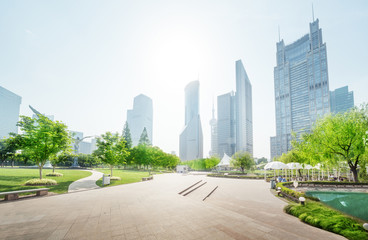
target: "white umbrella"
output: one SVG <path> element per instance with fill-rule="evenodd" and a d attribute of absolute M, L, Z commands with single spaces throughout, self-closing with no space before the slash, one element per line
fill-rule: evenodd
<path fill-rule="evenodd" d="M 310 180 L 309 177 L 309 170 L 314 168 L 310 165 L 308 164 L 306 164 L 305 166 L 304 164 L 304 169 L 307 169 L 308 171 L 308 182 Z M 312 179 L 313 177 L 313 170 L 312 172 Z"/>
<path fill-rule="evenodd" d="M 265 171 L 267 169 L 289 169 L 289 167 L 284 163 L 277 161 L 273 161 L 275 162 L 271 162 L 265 165 L 267 166 L 264 167 Z"/>

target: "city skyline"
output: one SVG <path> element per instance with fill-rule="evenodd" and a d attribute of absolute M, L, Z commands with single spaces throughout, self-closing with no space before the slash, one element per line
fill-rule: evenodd
<path fill-rule="evenodd" d="M 31 116 L 30 105 L 42 112 L 52 114 L 73 129 L 83 132 L 87 135 L 99 135 L 107 131 L 121 132 L 126 120 L 126 110 L 131 108 L 131 99 L 141 93 L 150 96 L 153 100 L 154 115 L 153 132 L 154 144 L 168 152 L 174 151 L 179 152 L 178 136 L 182 128 L 184 98 L 182 90 L 188 82 L 199 78 L 201 85 L 201 114 L 204 142 L 204 156 L 208 155 L 211 146 L 209 122 L 211 118 L 213 98 L 235 88 L 233 65 L 235 60 L 242 58 L 253 87 L 253 111 L 254 157 L 270 157 L 269 137 L 276 135 L 275 124 L 273 82 L 273 68 L 275 64 L 275 45 L 279 37 L 278 26 L 282 40 L 286 38 L 289 45 L 292 39 L 297 39 L 308 31 L 308 23 L 312 22 L 311 2 L 286 1 L 279 3 L 270 1 L 215 3 L 210 1 L 178 3 L 164 1 L 129 3 L 113 1 L 103 4 L 97 1 L 83 2 L 64 1 L 56 3 L 19 1 L 13 2 L 0 2 L 0 33 L 4 36 L 0 41 L 1 54 L 0 61 L 0 85 L 22 97 L 20 114 Z M 328 43 L 328 61 L 330 90 L 347 85 L 353 91 L 356 106 L 368 100 L 363 89 L 368 89 L 368 71 L 363 64 L 368 56 L 367 42 L 368 38 L 364 23 L 368 21 L 366 1 L 357 1 L 353 4 L 337 1 L 314 2 L 315 17 L 320 19 L 323 30 L 323 40 Z"/>

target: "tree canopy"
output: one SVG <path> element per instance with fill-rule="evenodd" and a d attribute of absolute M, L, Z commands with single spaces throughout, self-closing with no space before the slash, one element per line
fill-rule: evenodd
<path fill-rule="evenodd" d="M 151 142 L 148 136 L 148 134 L 146 128 L 145 126 L 140 137 L 139 141 L 139 145 L 145 145 L 150 146 L 151 144 Z"/>
<path fill-rule="evenodd" d="M 21 116 L 17 126 L 19 126 L 23 134 L 15 136 L 18 138 L 19 149 L 26 152 L 29 157 L 36 163 L 39 169 L 40 179 L 42 179 L 42 169 L 47 160 L 52 159 L 56 157 L 58 153 L 70 150 L 71 137 L 70 133 L 67 129 L 67 126 L 61 122 L 57 121 L 53 121 L 41 114 L 37 114 L 37 118 L 32 118 L 25 116 Z"/>
<path fill-rule="evenodd" d="M 235 168 L 240 168 L 243 173 L 245 169 L 251 169 L 255 164 L 254 160 L 250 153 L 248 152 L 236 152 L 232 157 L 230 164 Z"/>
<path fill-rule="evenodd" d="M 131 149 L 133 144 L 132 143 L 132 139 L 130 130 L 128 124 L 128 122 L 125 122 L 125 123 L 122 135 L 126 142 L 126 145 L 127 149 Z"/>

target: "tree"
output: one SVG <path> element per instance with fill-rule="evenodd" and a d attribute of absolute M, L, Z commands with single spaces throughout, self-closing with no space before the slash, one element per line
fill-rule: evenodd
<path fill-rule="evenodd" d="M 217 157 L 213 156 L 212 157 L 204 159 L 205 164 L 205 168 L 207 169 L 211 169 L 215 167 L 220 161 L 221 160 Z"/>
<path fill-rule="evenodd" d="M 232 157 L 231 162 L 230 162 L 232 166 L 236 168 L 240 168 L 243 174 L 245 169 L 251 169 L 255 164 L 253 158 L 249 152 L 236 152 Z"/>
<path fill-rule="evenodd" d="M 126 142 L 126 145 L 127 149 L 131 149 L 132 147 L 132 140 L 130 130 L 128 124 L 128 122 L 126 122 L 124 126 L 123 132 L 122 135 Z"/>
<path fill-rule="evenodd" d="M 268 162 L 267 158 L 263 157 L 261 159 L 260 157 L 257 161 L 257 164 L 265 163 L 269 163 Z"/>
<path fill-rule="evenodd" d="M 359 162 L 364 161 L 362 158 L 366 152 L 368 143 L 368 105 L 363 105 L 360 109 L 356 108 L 347 112 L 333 115 L 328 115 L 323 118 L 318 120 L 310 133 L 305 134 L 302 138 L 304 148 L 313 156 L 319 155 L 319 160 L 325 161 L 331 165 L 336 165 L 339 160 L 345 161 L 353 174 L 354 180 L 356 183 L 358 180 L 357 170 Z"/>
<path fill-rule="evenodd" d="M 139 141 L 139 145 L 144 145 L 151 146 L 151 142 L 150 142 L 146 128 L 145 126 L 140 137 Z"/>
<path fill-rule="evenodd" d="M 20 144 L 19 148 L 24 151 L 34 160 L 38 167 L 39 171 L 40 179 L 42 179 L 42 169 L 47 160 L 52 159 L 59 153 L 70 149 L 71 137 L 66 125 L 61 122 L 57 121 L 53 121 L 41 114 L 38 114 L 38 118 L 34 119 L 26 116 L 21 116 L 17 126 L 19 126 L 23 134 L 19 136 L 20 140 Z"/>
<path fill-rule="evenodd" d="M 97 157 L 104 163 L 108 164 L 110 166 L 111 174 L 111 178 L 113 175 L 113 167 L 116 165 L 125 163 L 125 160 L 129 153 L 126 147 L 126 142 L 124 138 L 117 133 L 113 134 L 110 132 L 105 132 L 107 133 L 101 135 L 101 137 L 97 138 L 97 143 L 96 141 L 97 148 L 94 152 L 93 154 Z"/>

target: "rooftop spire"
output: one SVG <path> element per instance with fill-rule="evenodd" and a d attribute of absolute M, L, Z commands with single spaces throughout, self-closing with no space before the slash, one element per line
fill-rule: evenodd
<path fill-rule="evenodd" d="M 313 2 L 312 4 L 312 17 L 314 23 L 314 13 Z"/>
<path fill-rule="evenodd" d="M 279 42 L 281 41 L 280 38 L 280 26 L 278 24 L 278 30 Z"/>

